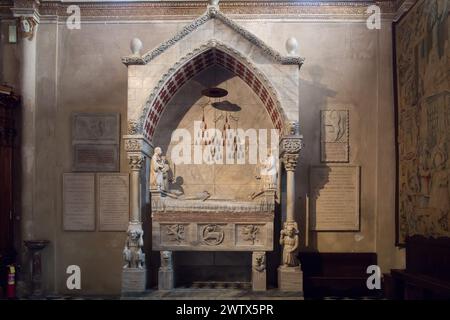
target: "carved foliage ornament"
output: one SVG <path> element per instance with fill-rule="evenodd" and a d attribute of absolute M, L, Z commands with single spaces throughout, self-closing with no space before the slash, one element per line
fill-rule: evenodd
<path fill-rule="evenodd" d="M 145 162 L 145 158 L 144 156 L 134 155 L 133 156 L 129 156 L 129 165 L 132 170 L 139 170 L 144 166 Z"/>
<path fill-rule="evenodd" d="M 140 151 L 142 146 L 140 141 L 136 139 L 127 139 L 129 140 L 125 140 L 125 150 L 129 152 L 131 152 Z"/>
<path fill-rule="evenodd" d="M 290 138 L 282 138 L 281 143 L 281 153 L 299 153 L 302 148 L 302 138 L 300 137 L 294 137 Z"/>
<path fill-rule="evenodd" d="M 298 154 L 284 154 L 282 158 L 282 160 L 285 166 L 285 169 L 288 171 L 294 171 L 296 168 L 299 156 Z"/>

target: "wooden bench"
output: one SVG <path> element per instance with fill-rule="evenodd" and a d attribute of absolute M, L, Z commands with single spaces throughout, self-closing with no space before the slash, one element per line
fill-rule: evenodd
<path fill-rule="evenodd" d="M 450 299 L 450 238 L 427 238 L 420 236 L 414 236 L 406 239 L 406 269 L 402 270 L 391 270 L 391 274 L 386 276 L 386 296 L 390 299 L 403 299 L 407 300 L 428 299 Z"/>
<path fill-rule="evenodd" d="M 371 296 L 379 294 L 378 290 L 369 290 L 366 285 L 367 279 L 369 276 L 366 272 L 368 266 L 377 264 L 377 253 L 315 253 L 301 253 L 299 256 L 302 266 L 304 277 L 304 292 L 306 298 L 320 298 L 328 296 L 354 297 Z"/>

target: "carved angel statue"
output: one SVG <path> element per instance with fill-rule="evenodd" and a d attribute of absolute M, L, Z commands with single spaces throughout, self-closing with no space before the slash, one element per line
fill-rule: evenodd
<path fill-rule="evenodd" d="M 280 243 L 283 247 L 282 263 L 284 267 L 292 267 L 298 265 L 296 255 L 296 251 L 298 247 L 298 231 L 293 224 L 286 224 L 284 228 L 280 234 Z"/>
<path fill-rule="evenodd" d="M 129 268 L 136 268 L 143 269 L 145 262 L 145 255 L 142 251 L 143 243 L 143 230 L 139 229 L 134 226 L 130 225 L 127 231 L 127 238 L 123 252 L 123 257 L 126 264 L 123 267 L 124 269 Z"/>

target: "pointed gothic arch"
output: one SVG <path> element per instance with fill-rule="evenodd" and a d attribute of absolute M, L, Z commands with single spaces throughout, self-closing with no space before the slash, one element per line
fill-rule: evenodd
<path fill-rule="evenodd" d="M 218 65 L 238 76 L 248 85 L 259 98 L 267 111 L 274 127 L 281 131 L 287 119 L 282 108 L 277 94 L 270 82 L 263 73 L 258 70 L 251 62 L 236 50 L 230 48 L 224 44 L 216 41 L 210 41 L 194 50 L 182 58 L 165 74 L 153 90 L 143 108 L 140 120 L 141 126 L 141 134 L 151 141 L 158 123 L 167 105 L 180 88 L 197 74 L 209 67 L 214 65 Z"/>

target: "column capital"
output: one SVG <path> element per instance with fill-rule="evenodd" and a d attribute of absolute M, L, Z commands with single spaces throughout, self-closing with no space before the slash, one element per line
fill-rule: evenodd
<path fill-rule="evenodd" d="M 281 138 L 280 143 L 280 156 L 285 166 L 286 170 L 290 171 L 294 171 L 298 162 L 299 154 L 302 148 L 303 144 L 303 137 L 300 135 L 288 135 Z"/>
<path fill-rule="evenodd" d="M 40 3 L 38 0 L 15 0 L 14 5 L 11 9 L 14 17 L 19 19 L 19 28 L 20 36 L 27 39 L 32 40 L 35 34 L 36 28 L 40 21 L 40 15 L 38 10 Z"/>
<path fill-rule="evenodd" d="M 11 9 L 12 12 L 14 17 L 19 18 L 29 18 L 33 19 L 36 23 L 40 23 L 40 19 L 39 10 L 40 2 L 36 0 L 14 0 L 14 5 Z"/>
<path fill-rule="evenodd" d="M 145 165 L 145 156 L 143 155 L 128 155 L 129 165 L 132 171 L 140 171 Z"/>
<path fill-rule="evenodd" d="M 151 156 L 153 152 L 153 146 L 151 143 L 145 136 L 141 135 L 124 135 L 123 137 L 124 141 L 125 149 L 129 157 L 138 155 L 142 155 L 146 157 L 151 157 Z"/>

